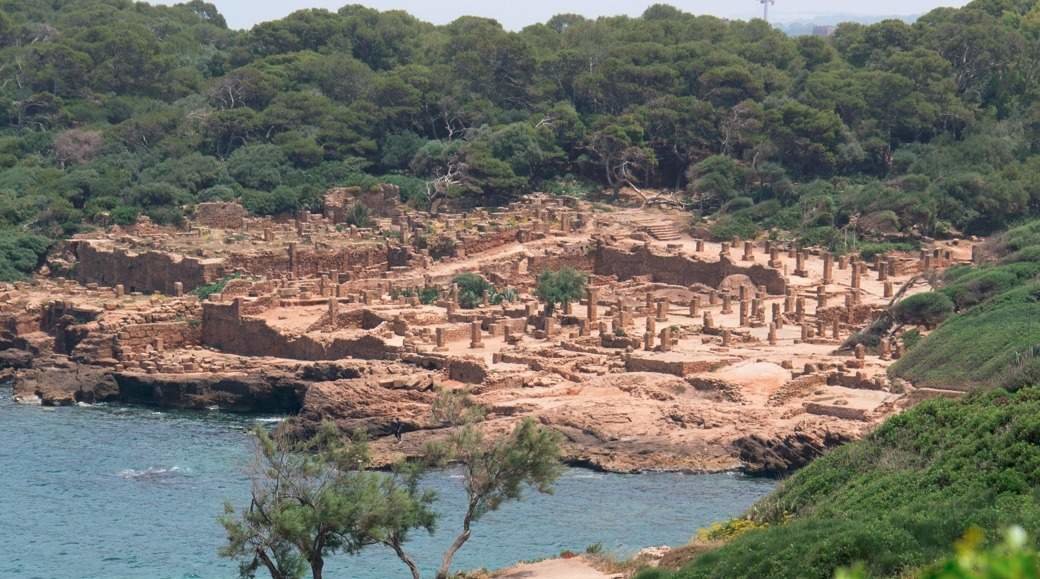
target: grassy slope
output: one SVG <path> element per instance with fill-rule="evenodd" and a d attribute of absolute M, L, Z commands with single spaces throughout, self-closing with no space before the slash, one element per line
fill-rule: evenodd
<path fill-rule="evenodd" d="M 1034 353 L 1040 343 L 1040 283 L 1030 282 L 999 295 L 961 315 L 956 316 L 948 320 L 894 365 L 891 370 L 893 375 L 911 380 L 915 385 L 965 389 L 981 386 L 1018 386 L 1028 380 L 1040 378 L 1038 363 Z"/>
<path fill-rule="evenodd" d="M 750 532 L 701 557 L 676 574 L 649 572 L 641 577 L 699 578 L 704 577 L 832 577 L 836 568 L 867 560 L 870 575 L 896 576 L 928 564 L 947 554 L 951 544 L 973 525 L 988 530 L 1020 523 L 1033 537 L 1040 536 L 1040 501 L 1035 490 L 1040 484 L 1040 389 L 1028 388 L 1010 394 L 1001 390 L 975 394 L 965 401 L 933 400 L 890 420 L 864 441 L 842 447 L 807 467 L 754 509 L 752 516 L 771 527 Z"/>

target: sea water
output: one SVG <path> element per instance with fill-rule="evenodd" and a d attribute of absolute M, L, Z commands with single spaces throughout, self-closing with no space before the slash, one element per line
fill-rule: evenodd
<path fill-rule="evenodd" d="M 225 537 L 217 520 L 226 499 L 239 507 L 248 501 L 249 483 L 246 469 L 254 454 L 249 429 L 265 418 L 107 406 L 52 408 L 16 405 L 9 388 L 0 385 L 0 579 L 135 579 L 236 578 L 238 565 L 217 555 Z M 614 475 L 569 468 L 558 483 L 553 496 L 527 492 L 523 501 L 504 506 L 475 523 L 472 537 L 456 557 L 453 569 L 500 568 L 519 561 L 555 556 L 564 550 L 582 551 L 594 542 L 619 555 L 630 555 L 642 547 L 684 544 L 697 529 L 739 514 L 773 488 L 774 482 L 734 474 L 700 475 L 664 474 Z M 448 471 L 431 474 L 425 483 L 438 492 L 437 510 L 442 514 L 436 534 L 415 533 L 406 547 L 430 577 L 461 523 L 464 494 L 459 473 Z M 326 563 L 327 578 L 383 579 L 409 576 L 404 567 L 388 550 L 372 547 L 356 557 L 336 555 Z"/>

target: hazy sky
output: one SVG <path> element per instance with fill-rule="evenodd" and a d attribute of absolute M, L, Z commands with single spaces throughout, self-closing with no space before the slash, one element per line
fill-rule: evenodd
<path fill-rule="evenodd" d="M 424 20 L 440 24 L 449 22 L 462 15 L 475 15 L 495 18 L 508 28 L 518 29 L 529 24 L 545 21 L 555 14 L 571 12 L 591 17 L 623 14 L 638 15 L 648 6 L 658 2 L 651 0 L 277 0 L 208 0 L 216 5 L 232 27 L 247 28 L 258 22 L 280 18 L 298 9 L 311 8 L 337 9 L 346 4 L 362 4 L 383 10 L 403 9 Z M 820 14 L 902 15 L 921 14 L 939 6 L 962 6 L 968 0 L 777 0 L 770 10 L 771 20 L 788 21 Z M 749 18 L 761 15 L 761 6 L 758 0 L 672 0 L 664 2 L 688 12 L 732 18 Z M 173 4 L 181 0 L 152 0 L 156 3 Z"/>

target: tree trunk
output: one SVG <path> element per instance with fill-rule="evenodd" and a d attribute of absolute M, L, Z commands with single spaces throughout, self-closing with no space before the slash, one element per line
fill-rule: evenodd
<path fill-rule="evenodd" d="M 457 552 L 466 542 L 470 537 L 471 532 L 470 529 L 474 511 L 476 507 L 475 501 L 471 498 L 463 523 L 463 531 L 456 538 L 444 555 L 441 566 L 437 572 L 436 579 L 448 579 L 453 558 Z"/>
<path fill-rule="evenodd" d="M 453 558 L 457 552 L 465 543 L 471 535 L 468 526 L 468 519 L 464 531 L 458 536 L 446 552 L 443 559 L 441 566 L 436 575 L 436 579 L 448 579 Z"/>
<path fill-rule="evenodd" d="M 284 575 L 280 572 L 278 568 L 265 551 L 261 547 L 256 549 L 257 555 L 270 574 L 272 579 L 285 579 Z"/>
<path fill-rule="evenodd" d="M 318 557 L 310 562 L 311 569 L 312 573 L 312 579 L 323 579 L 323 570 L 324 562 L 322 557 Z"/>
<path fill-rule="evenodd" d="M 413 579 L 421 579 L 421 575 L 418 567 L 414 561 L 403 549 L 399 542 L 395 539 L 386 543 L 393 549 L 397 556 L 409 569 Z"/>

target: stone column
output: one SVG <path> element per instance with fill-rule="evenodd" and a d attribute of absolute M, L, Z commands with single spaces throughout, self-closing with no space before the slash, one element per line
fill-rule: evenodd
<path fill-rule="evenodd" d="M 647 317 L 645 327 L 646 327 L 646 331 L 652 334 L 656 334 L 656 322 L 653 317 Z"/>
<path fill-rule="evenodd" d="M 471 322 L 471 336 L 470 349 L 478 349 L 483 347 L 482 338 L 482 331 L 481 322 L 477 321 Z"/>
<path fill-rule="evenodd" d="M 887 263 L 879 260 L 878 265 L 878 275 L 877 280 L 883 282 L 888 281 L 888 270 Z"/>
<path fill-rule="evenodd" d="M 123 284 L 116 284 L 114 288 L 115 297 L 120 298 L 124 297 L 125 293 L 125 288 Z"/>
<path fill-rule="evenodd" d="M 595 323 L 598 319 L 598 290 L 590 288 L 587 288 L 587 313 L 586 318 L 591 323 Z"/>
<path fill-rule="evenodd" d="M 668 319 L 669 307 L 670 303 L 666 300 L 659 300 L 656 305 L 656 321 L 666 322 Z"/>
<path fill-rule="evenodd" d="M 793 313 L 795 305 L 795 301 L 794 290 L 788 287 L 785 298 L 784 305 L 784 313 Z"/>
<path fill-rule="evenodd" d="M 724 258 L 728 258 L 729 254 L 730 244 L 726 242 L 722 242 L 720 251 L 719 255 L 720 259 Z"/>
<path fill-rule="evenodd" d="M 328 314 L 330 323 L 333 328 L 337 327 L 338 313 L 338 301 L 335 297 L 328 299 Z"/>
<path fill-rule="evenodd" d="M 893 283 L 890 281 L 884 281 L 884 291 L 883 298 L 889 298 L 893 297 L 894 293 L 893 288 Z"/>
<path fill-rule="evenodd" d="M 753 248 L 753 243 L 750 241 L 744 241 L 744 252 L 742 257 L 742 261 L 754 261 Z"/>
<path fill-rule="evenodd" d="M 442 327 L 438 327 L 435 331 L 435 336 L 436 342 L 435 351 L 447 351 L 446 338 L 446 329 Z"/>
<path fill-rule="evenodd" d="M 299 276 L 299 267 L 297 253 L 297 246 L 296 242 L 289 242 L 288 247 L 289 271 L 292 276 Z"/>
<path fill-rule="evenodd" d="M 689 304 L 689 314 L 691 318 L 695 317 L 699 315 L 700 301 L 700 296 L 694 296 L 691 300 Z"/>
<path fill-rule="evenodd" d="M 783 321 L 781 313 L 781 307 L 779 303 L 772 303 L 772 318 L 773 324 L 777 329 L 781 329 L 783 326 Z"/>
<path fill-rule="evenodd" d="M 843 255 L 839 257 L 838 264 L 838 269 L 843 271 L 847 269 L 849 262 L 848 257 Z"/>
<path fill-rule="evenodd" d="M 718 293 L 716 289 L 712 289 L 709 294 L 709 305 L 713 306 L 718 304 Z"/>
<path fill-rule="evenodd" d="M 183 282 L 178 281 L 173 283 L 173 292 L 175 297 L 179 297 L 183 296 L 184 291 Z"/>
<path fill-rule="evenodd" d="M 555 326 L 556 320 L 552 317 L 546 317 L 544 320 L 544 328 L 546 339 L 551 339 L 555 332 Z"/>
<path fill-rule="evenodd" d="M 840 336 L 840 319 L 836 316 L 832 321 L 832 334 L 833 338 L 838 339 Z"/>
<path fill-rule="evenodd" d="M 704 329 L 714 329 L 714 322 L 712 314 L 710 311 L 705 311 L 703 315 L 703 320 L 702 324 Z"/>
<path fill-rule="evenodd" d="M 783 264 L 779 257 L 779 249 L 775 246 L 770 248 L 769 266 L 776 269 L 780 269 Z"/>
<path fill-rule="evenodd" d="M 854 347 L 855 358 L 860 361 L 865 360 L 866 349 L 863 344 L 856 344 L 855 349 Z"/>
<path fill-rule="evenodd" d="M 739 323 L 741 327 L 745 327 L 749 325 L 749 303 L 746 301 L 740 301 L 739 318 Z"/>
<path fill-rule="evenodd" d="M 695 252 L 700 253 L 704 252 L 705 246 L 705 242 L 701 239 L 697 239 L 695 242 Z"/>
<path fill-rule="evenodd" d="M 827 295 L 825 289 L 823 285 L 817 287 L 817 312 L 827 307 Z"/>
<path fill-rule="evenodd" d="M 723 301 L 722 314 L 729 314 L 733 313 L 732 304 L 732 297 L 728 291 L 723 294 Z"/>
<path fill-rule="evenodd" d="M 808 324 L 803 323 L 800 327 L 801 333 L 801 339 L 803 342 L 809 339 L 809 328 Z"/>
<path fill-rule="evenodd" d="M 644 333 L 644 350 L 648 351 L 652 351 L 655 347 L 655 333 L 648 331 Z"/>
<path fill-rule="evenodd" d="M 854 290 L 858 290 L 861 286 L 860 269 L 860 265 L 857 263 L 853 263 L 851 269 L 851 286 Z"/>
<path fill-rule="evenodd" d="M 660 343 L 660 348 L 662 352 L 667 352 L 671 351 L 672 341 L 672 334 L 671 327 L 666 327 L 661 330 L 660 337 L 661 345 Z"/>
<path fill-rule="evenodd" d="M 728 330 L 723 330 L 722 335 L 722 347 L 729 347 L 731 344 L 731 332 L 727 329 Z"/>
<path fill-rule="evenodd" d="M 823 255 L 823 284 L 829 284 L 833 283 L 833 255 L 829 252 L 825 252 Z"/>
<path fill-rule="evenodd" d="M 883 360 L 887 360 L 891 359 L 891 342 L 886 338 L 881 340 L 879 345 L 880 351 L 880 358 Z"/>
<path fill-rule="evenodd" d="M 796 267 L 794 275 L 802 277 L 808 277 L 808 273 L 805 266 L 806 255 L 804 251 L 798 251 L 796 255 Z"/>
<path fill-rule="evenodd" d="M 768 337 L 768 344 L 772 346 L 777 345 L 777 328 L 775 324 L 770 324 L 769 328 Z"/>

